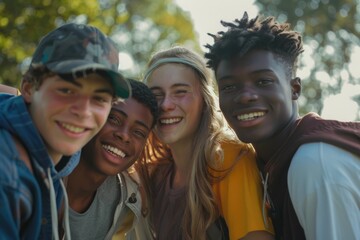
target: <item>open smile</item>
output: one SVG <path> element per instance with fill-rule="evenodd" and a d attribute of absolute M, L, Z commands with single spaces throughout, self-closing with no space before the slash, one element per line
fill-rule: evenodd
<path fill-rule="evenodd" d="M 250 121 L 256 119 L 265 115 L 267 113 L 264 111 L 257 111 L 259 112 L 254 112 L 242 114 L 236 116 L 237 118 L 237 120 L 244 121 Z"/>
<path fill-rule="evenodd" d="M 115 156 L 118 157 L 124 158 L 127 155 L 124 152 L 116 147 L 104 144 L 102 146 L 106 151 Z"/>
<path fill-rule="evenodd" d="M 78 133 L 86 131 L 85 130 L 85 128 L 80 127 L 76 127 L 76 126 L 64 123 L 61 123 L 62 127 L 63 127 L 68 130 L 74 133 Z"/>
<path fill-rule="evenodd" d="M 160 124 L 165 125 L 169 125 L 178 123 L 183 119 L 179 117 L 175 117 L 173 118 L 164 118 L 159 120 Z"/>

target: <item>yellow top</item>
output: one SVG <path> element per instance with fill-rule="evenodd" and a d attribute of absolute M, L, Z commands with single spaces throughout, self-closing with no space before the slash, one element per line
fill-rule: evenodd
<path fill-rule="evenodd" d="M 227 169 L 233 165 L 233 168 L 229 174 L 220 182 L 214 185 L 213 188 L 215 196 L 218 200 L 220 211 L 227 223 L 229 230 L 230 239 L 233 240 L 242 238 L 248 233 L 254 231 L 267 231 L 271 233 L 274 233 L 270 218 L 267 217 L 268 228 L 266 228 L 262 215 L 262 199 L 263 195 L 260 176 L 257 167 L 255 159 L 255 154 L 253 148 L 246 144 L 224 143 L 222 145 L 224 152 L 224 158 L 223 169 Z M 240 149 L 248 149 L 248 152 L 239 158 Z M 236 162 L 234 166 L 234 161 Z"/>

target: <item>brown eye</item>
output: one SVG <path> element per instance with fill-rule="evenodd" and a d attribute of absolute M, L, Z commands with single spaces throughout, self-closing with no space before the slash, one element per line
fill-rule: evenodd
<path fill-rule="evenodd" d="M 74 92 L 70 89 L 68 88 L 61 88 L 59 89 L 58 90 L 58 91 L 66 95 L 68 95 Z"/>
<path fill-rule="evenodd" d="M 267 86 L 272 84 L 273 82 L 273 80 L 271 79 L 262 79 L 260 80 L 256 83 L 260 86 Z"/>
<path fill-rule="evenodd" d="M 108 118 L 108 122 L 110 122 L 112 124 L 116 125 L 120 125 L 121 123 L 121 119 L 114 115 L 110 114 Z"/>

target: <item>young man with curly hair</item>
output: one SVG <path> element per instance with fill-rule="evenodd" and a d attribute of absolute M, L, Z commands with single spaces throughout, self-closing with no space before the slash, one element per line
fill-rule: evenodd
<path fill-rule="evenodd" d="M 158 116 L 158 108 L 156 98 L 145 84 L 136 80 L 128 79 L 132 89 L 132 96 L 124 101 L 119 101 L 114 103 L 106 123 L 100 131 L 82 150 L 79 164 L 65 181 L 69 199 L 70 211 L 71 239 L 149 239 L 151 239 L 151 232 L 143 220 L 146 213 L 146 206 L 143 201 L 142 186 L 136 179 L 136 172 L 130 167 L 143 156 L 143 151 L 149 135 L 156 123 Z M 116 237 L 112 238 L 116 232 Z"/>
<path fill-rule="evenodd" d="M 295 240 L 306 239 L 358 239 L 360 228 L 360 122 L 343 122 L 322 119 L 316 113 L 309 113 L 302 117 L 299 116 L 297 103 L 301 90 L 301 80 L 296 74 L 298 57 L 303 51 L 303 44 L 300 34 L 290 29 L 289 23 L 278 23 L 274 17 L 263 18 L 258 16 L 250 20 L 246 12 L 241 19 L 234 22 L 221 22 L 229 30 L 213 35 L 215 41 L 213 45 L 206 45 L 209 50 L 205 55 L 208 60 L 208 66 L 214 70 L 218 84 L 220 107 L 230 125 L 235 131 L 239 139 L 254 146 L 257 156 L 257 162 L 263 178 L 265 196 L 263 206 L 267 205 L 274 224 L 277 239 Z"/>

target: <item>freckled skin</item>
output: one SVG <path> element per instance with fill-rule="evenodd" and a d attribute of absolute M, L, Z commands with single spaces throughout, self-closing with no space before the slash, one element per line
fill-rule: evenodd
<path fill-rule="evenodd" d="M 30 82 L 25 82 L 22 87 L 22 95 L 28 104 L 30 113 L 36 126 L 46 145 L 49 153 L 55 163 L 64 155 L 71 155 L 80 150 L 101 128 L 105 123 L 111 108 L 112 96 L 112 89 L 109 81 L 96 74 L 92 74 L 84 78 L 80 78 L 76 79 L 76 84 L 63 80 L 58 75 L 46 78 L 37 90 Z M 79 131 L 81 132 L 74 132 L 74 130 Z"/>
<path fill-rule="evenodd" d="M 203 105 L 203 99 L 200 92 L 200 87 L 198 77 L 190 67 L 179 64 L 169 63 L 161 66 L 154 70 L 154 71 L 149 78 L 148 85 L 157 98 L 160 110 L 160 120 L 168 118 L 178 118 L 182 120 L 175 125 L 167 125 L 157 124 L 155 131 L 160 140 L 164 143 L 171 145 L 180 142 L 191 142 L 200 123 Z"/>

